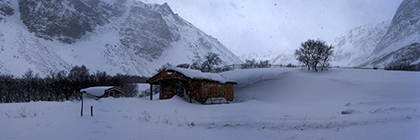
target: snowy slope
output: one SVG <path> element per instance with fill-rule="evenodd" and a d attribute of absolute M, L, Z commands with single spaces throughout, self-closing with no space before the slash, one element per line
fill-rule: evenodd
<path fill-rule="evenodd" d="M 298 140 L 302 139 L 347 140 L 357 139 L 362 140 L 379 139 L 383 140 L 406 139 L 420 139 L 419 131 L 420 119 L 419 109 L 420 103 L 419 85 L 420 73 L 414 72 L 370 70 L 355 70 L 333 69 L 319 73 L 291 68 L 263 68 L 257 69 L 237 70 L 221 73 L 226 77 L 239 83 L 235 88 L 235 101 L 229 104 L 211 105 L 191 104 L 177 96 L 168 100 L 156 100 L 151 101 L 147 98 L 127 98 L 92 100 L 85 100 L 84 116 L 80 118 L 80 102 L 40 102 L 0 104 L 0 139 L 18 140 L 29 139 L 100 139 L 223 139 L 229 140 L 234 139 L 252 140 L 257 139 L 283 139 Z M 94 106 L 94 117 L 89 116 L 90 106 Z M 342 114 L 344 112 L 352 114 Z"/>
<path fill-rule="evenodd" d="M 335 38 L 332 44 L 334 47 L 334 60 L 332 61 L 332 65 L 347 66 L 351 67 L 360 65 L 360 64 L 365 62 L 368 57 L 372 54 L 377 44 L 379 43 L 386 33 L 388 29 L 391 22 L 387 21 L 388 22 L 382 22 L 378 24 L 373 24 L 365 25 L 351 29 L 351 30 Z"/>
<path fill-rule="evenodd" d="M 391 22 L 383 22 L 376 25 L 365 25 L 354 29 L 336 38 L 333 44 L 336 48 L 335 53 L 335 60 L 334 65 L 347 66 L 372 67 L 384 67 L 391 62 L 396 61 L 400 61 L 399 57 L 410 53 L 410 60 L 416 59 L 408 63 L 417 62 L 420 55 L 413 46 L 420 42 L 420 1 L 416 0 L 404 0 L 400 5 L 395 14 Z"/>
<path fill-rule="evenodd" d="M 121 73 L 145 76 L 151 76 L 157 68 L 166 63 L 171 63 L 175 65 L 181 63 L 189 63 L 198 58 L 203 58 L 208 52 L 219 53 L 224 65 L 243 62 L 238 58 L 216 39 L 206 34 L 174 13 L 167 4 L 147 4 L 132 0 L 103 0 L 99 1 L 91 0 L 71 1 L 67 0 L 59 1 L 43 1 L 23 0 L 21 1 L 11 1 L 5 4 L 14 9 L 14 14 L 5 15 L 1 14 L 0 31 L 0 73 L 22 75 L 29 68 L 44 75 L 62 70 L 68 71 L 73 65 L 85 65 L 92 71 L 106 71 L 111 74 Z M 2 0 L 0 6 L 4 5 Z"/>

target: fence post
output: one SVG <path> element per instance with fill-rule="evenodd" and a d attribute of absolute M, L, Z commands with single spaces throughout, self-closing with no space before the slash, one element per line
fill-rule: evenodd
<path fill-rule="evenodd" d="M 82 94 L 81 99 L 81 116 L 83 116 L 83 91 L 82 93 L 81 96 Z"/>
<path fill-rule="evenodd" d="M 93 106 L 91 106 L 91 116 L 93 116 Z"/>

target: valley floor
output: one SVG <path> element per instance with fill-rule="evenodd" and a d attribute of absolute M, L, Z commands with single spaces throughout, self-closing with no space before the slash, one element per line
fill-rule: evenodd
<path fill-rule="evenodd" d="M 228 104 L 204 105 L 188 102 L 177 96 L 168 100 L 149 100 L 145 98 L 113 98 L 97 100 L 84 100 L 84 116 L 80 116 L 80 102 L 75 101 L 61 102 L 37 102 L 0 104 L 0 139 L 13 140 L 36 139 L 66 139 L 70 140 L 79 139 L 202 139 L 240 139 L 244 140 L 265 139 L 338 139 L 342 140 L 353 139 L 363 140 L 378 139 L 384 140 L 403 139 L 420 139 L 420 89 L 420 72 L 414 72 L 373 70 L 351 70 L 335 69 L 317 73 L 299 69 L 277 68 L 256 69 L 236 70 L 221 74 L 239 83 L 235 88 L 235 101 Z M 90 117 L 90 106 L 94 106 L 94 116 Z"/>

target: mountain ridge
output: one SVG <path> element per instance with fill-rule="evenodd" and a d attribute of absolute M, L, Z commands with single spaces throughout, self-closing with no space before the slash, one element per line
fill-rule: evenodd
<path fill-rule="evenodd" d="M 38 2 L 33 0 L 10 1 L 10 6 L 15 9 L 15 14 L 4 16 L 0 29 L 0 41 L 2 49 L 0 54 L 0 72 L 6 74 L 21 75 L 30 68 L 44 76 L 52 72 L 67 71 L 74 65 L 85 65 L 93 71 L 105 71 L 112 74 L 120 73 L 144 76 L 151 76 L 156 69 L 167 63 L 177 64 L 182 63 L 191 63 L 197 59 L 201 59 L 210 52 L 219 53 L 224 65 L 243 62 L 216 39 L 206 34 L 174 13 L 168 4 L 148 4 L 132 0 L 101 0 L 97 3 L 91 3 L 96 0 L 78 0 L 78 3 L 83 3 L 94 10 L 89 13 L 98 14 L 103 14 L 106 20 L 102 18 L 94 18 L 84 17 L 78 24 L 72 25 L 71 29 L 86 25 L 86 27 L 79 30 L 70 30 L 66 33 L 58 32 L 46 32 L 54 29 L 51 24 L 63 25 L 60 21 L 66 22 L 69 20 L 56 20 L 43 24 L 36 22 L 26 25 L 20 15 L 20 4 L 27 2 Z M 77 11 L 78 8 L 71 8 L 76 2 L 71 3 L 67 0 L 48 2 L 43 1 L 37 4 L 52 4 L 52 9 L 59 7 L 65 7 L 62 13 L 71 13 L 67 16 L 77 16 L 89 14 L 88 10 Z M 54 10 L 48 10 L 45 5 L 43 10 L 37 10 L 49 16 L 56 14 Z M 48 21 L 48 18 L 41 18 L 45 15 L 40 14 L 39 17 L 34 17 L 26 20 L 36 20 L 40 19 Z M 44 27 L 37 30 L 30 31 L 27 27 Z M 64 30 L 67 26 L 56 29 Z"/>
<path fill-rule="evenodd" d="M 335 58 L 336 62 L 332 62 L 336 65 L 360 67 L 378 67 L 383 68 L 392 63 L 410 63 L 418 61 L 420 54 L 417 50 L 418 44 L 420 41 L 420 0 L 404 0 L 400 5 L 395 14 L 391 22 L 384 22 L 374 25 L 365 25 L 354 28 L 348 32 L 343 34 L 335 39 L 333 46 L 336 46 Z M 407 54 L 410 58 L 400 59 L 400 57 Z M 358 34 L 353 34 L 354 30 Z M 406 62 L 406 60 L 410 60 L 410 62 Z"/>

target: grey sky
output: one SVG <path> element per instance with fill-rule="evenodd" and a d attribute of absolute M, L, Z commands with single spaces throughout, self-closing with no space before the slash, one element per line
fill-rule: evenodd
<path fill-rule="evenodd" d="M 326 40 L 330 45 L 335 37 L 355 27 L 367 24 L 373 24 L 392 19 L 395 12 L 402 0 L 142 0 L 142 2 L 163 4 L 165 2 L 169 4 L 173 11 L 200 29 L 216 38 L 236 55 L 249 53 L 266 54 L 276 54 L 285 51 L 292 51 L 298 47 L 300 43 L 310 38 Z"/>

